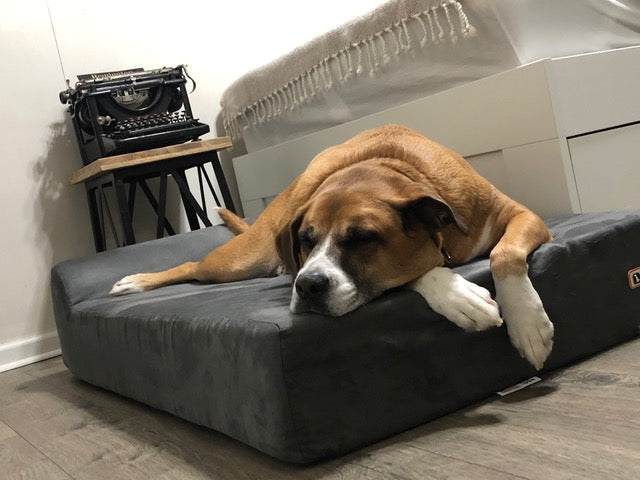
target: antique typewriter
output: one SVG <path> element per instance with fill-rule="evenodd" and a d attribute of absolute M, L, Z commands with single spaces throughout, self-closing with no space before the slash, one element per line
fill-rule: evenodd
<path fill-rule="evenodd" d="M 69 109 L 84 165 L 98 158 L 176 144 L 196 139 L 210 131 L 209 126 L 193 118 L 186 87 L 187 76 L 195 88 L 195 83 L 182 64 L 174 68 L 163 68 L 152 70 L 137 68 L 123 71 L 78 75 L 76 84 L 59 94 L 62 104 L 69 104 Z"/>

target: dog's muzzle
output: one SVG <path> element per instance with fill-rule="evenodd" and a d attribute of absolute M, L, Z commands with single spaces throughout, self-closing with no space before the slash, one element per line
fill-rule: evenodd
<path fill-rule="evenodd" d="M 356 308 L 364 302 L 354 284 L 341 278 L 335 278 L 323 271 L 314 269 L 302 272 L 296 278 L 292 294 L 291 309 L 294 313 L 313 312 L 333 316 L 340 316 Z"/>
<path fill-rule="evenodd" d="M 320 270 L 301 271 L 295 280 L 292 301 L 292 310 L 297 312 L 308 311 L 331 315 L 330 310 L 331 310 L 330 301 L 331 280 L 327 274 Z"/>
<path fill-rule="evenodd" d="M 340 316 L 356 308 L 367 300 L 361 296 L 357 286 L 349 275 L 340 267 L 335 258 L 331 253 L 331 242 L 327 239 L 306 262 L 295 278 L 290 307 L 293 313 L 312 312 L 334 316 Z"/>

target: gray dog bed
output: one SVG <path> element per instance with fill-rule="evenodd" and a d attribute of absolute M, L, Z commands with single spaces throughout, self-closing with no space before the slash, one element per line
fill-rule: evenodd
<path fill-rule="evenodd" d="M 417 293 L 397 289 L 339 319 L 312 314 L 294 315 L 288 310 L 291 277 L 287 276 L 217 285 L 183 284 L 128 296 L 110 297 L 107 293 L 114 282 L 126 274 L 163 269 L 188 260 L 196 260 L 232 236 L 224 227 L 215 227 L 60 263 L 52 270 L 52 293 L 64 362 L 76 377 L 226 434 L 285 461 L 307 463 L 347 452 L 451 412 L 537 373 L 510 345 L 505 327 L 468 334 L 433 312 Z M 627 272 L 640 264 L 640 212 L 575 215 L 547 221 L 555 240 L 542 246 L 530 256 L 530 275 L 555 326 L 555 346 L 544 370 L 558 368 L 638 335 L 640 312 L 640 289 L 631 289 Z M 456 269 L 465 277 L 493 291 L 487 258 Z"/>

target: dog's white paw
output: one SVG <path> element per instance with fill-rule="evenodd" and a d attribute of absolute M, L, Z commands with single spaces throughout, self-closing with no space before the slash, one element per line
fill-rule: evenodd
<path fill-rule="evenodd" d="M 118 295 L 123 295 L 140 292 L 144 291 L 143 287 L 135 280 L 138 275 L 131 275 L 123 278 L 115 283 L 109 293 L 111 295 L 117 296 Z"/>
<path fill-rule="evenodd" d="M 522 357 L 527 359 L 536 369 L 540 370 L 552 350 L 553 342 L 554 328 L 545 311 L 541 300 L 527 275 L 513 276 L 495 281 L 497 294 L 496 298 L 501 308 L 502 315 L 506 324 L 511 342 L 520 353 Z"/>
<path fill-rule="evenodd" d="M 442 315 L 452 322 L 464 329 L 478 331 L 501 325 L 502 321 L 497 303 L 491 298 L 490 294 L 486 289 L 466 280 L 446 267 L 436 267 L 408 285 L 409 288 L 421 294 L 433 310 Z"/>

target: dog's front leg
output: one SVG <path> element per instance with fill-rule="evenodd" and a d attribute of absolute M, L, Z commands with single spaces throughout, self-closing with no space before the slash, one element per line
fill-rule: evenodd
<path fill-rule="evenodd" d="M 466 280 L 460 275 L 445 267 L 436 267 L 407 285 L 408 288 L 420 293 L 434 311 L 442 315 L 452 322 L 464 329 L 478 331 L 501 325 L 502 321 L 498 306 L 486 289 Z"/>
<path fill-rule="evenodd" d="M 490 263 L 496 289 L 496 299 L 500 306 L 502 315 L 505 321 L 512 344 L 536 369 L 541 369 L 552 348 L 554 329 L 546 313 L 541 300 L 528 276 L 527 256 L 542 243 L 551 240 L 551 236 L 541 219 L 530 211 L 522 211 L 509 220 L 504 234 L 490 254 Z"/>
<path fill-rule="evenodd" d="M 198 281 L 210 283 L 220 283 L 238 281 L 257 277 L 273 275 L 277 270 L 280 260 L 275 249 L 273 238 L 267 228 L 250 228 L 234 237 L 225 244 L 210 252 L 205 258 L 198 262 L 188 262 L 164 271 L 148 273 L 139 273 L 127 276 L 115 283 L 110 292 L 113 295 L 121 295 L 149 290 L 176 283 L 191 281 Z"/>

